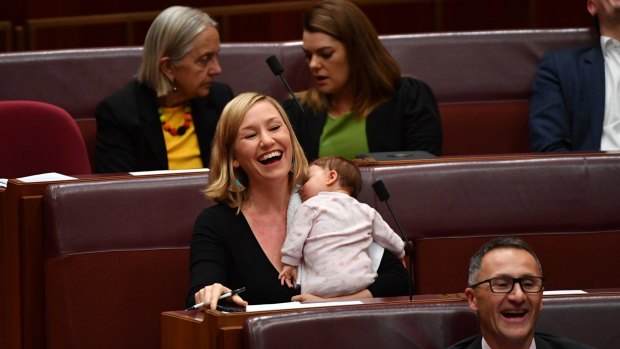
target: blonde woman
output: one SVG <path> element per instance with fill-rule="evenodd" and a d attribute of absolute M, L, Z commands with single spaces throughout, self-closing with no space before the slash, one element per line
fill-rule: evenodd
<path fill-rule="evenodd" d="M 206 309 L 216 309 L 219 298 L 225 292 L 244 287 L 246 291 L 229 299 L 237 305 L 276 303 L 294 301 L 319 300 L 316 296 L 303 294 L 280 284 L 278 276 L 282 270 L 281 251 L 286 236 L 288 203 L 300 199 L 295 189 L 304 179 L 308 164 L 287 117 L 277 101 L 267 96 L 255 93 L 244 93 L 233 99 L 225 108 L 216 129 L 210 166 L 209 184 L 205 191 L 206 196 L 219 204 L 204 210 L 197 218 L 190 246 L 190 288 L 187 301 L 188 306 L 203 302 Z M 378 296 L 402 295 L 407 293 L 407 274 L 400 261 L 388 253 L 384 255 L 377 280 L 369 288 L 348 297 L 355 298 Z"/>

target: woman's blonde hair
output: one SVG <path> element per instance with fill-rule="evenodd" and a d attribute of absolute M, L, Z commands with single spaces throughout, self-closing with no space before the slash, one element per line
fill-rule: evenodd
<path fill-rule="evenodd" d="M 273 105 L 282 118 L 290 134 L 293 153 L 291 172 L 289 176 L 289 191 L 292 193 L 296 185 L 303 181 L 308 165 L 307 160 L 294 132 L 290 122 L 285 112 L 277 101 L 268 96 L 253 92 L 240 94 L 229 102 L 224 109 L 217 124 L 212 146 L 210 163 L 209 184 L 203 192 L 205 196 L 212 200 L 224 203 L 231 207 L 240 209 L 249 199 L 248 190 L 238 192 L 227 190 L 232 185 L 236 185 L 237 178 L 245 187 L 249 187 L 248 177 L 240 167 L 235 169 L 233 165 L 234 155 L 234 148 L 239 128 L 244 117 L 250 108 L 259 102 L 266 101 Z"/>
<path fill-rule="evenodd" d="M 375 106 L 394 95 L 401 76 L 400 66 L 379 40 L 377 33 L 370 21 L 360 9 L 352 2 L 345 0 L 326 0 L 320 2 L 309 10 L 304 17 L 304 31 L 312 33 L 320 32 L 328 35 L 339 41 L 344 45 L 350 72 L 349 83 L 353 90 L 354 100 L 352 110 L 354 114 L 363 117 L 367 116 Z M 304 103 L 309 104 L 314 110 L 327 110 L 329 106 L 329 99 L 317 89 L 316 85 L 299 95 Z"/>
<path fill-rule="evenodd" d="M 181 6 L 173 6 L 164 10 L 155 18 L 148 31 L 144 43 L 142 59 L 138 74 L 138 80 L 156 92 L 158 98 L 167 95 L 172 91 L 172 83 L 160 69 L 160 57 L 169 57 L 172 64 L 181 60 L 192 48 L 192 42 L 196 36 L 210 26 L 214 27 L 218 24 L 207 14 L 199 9 Z"/>

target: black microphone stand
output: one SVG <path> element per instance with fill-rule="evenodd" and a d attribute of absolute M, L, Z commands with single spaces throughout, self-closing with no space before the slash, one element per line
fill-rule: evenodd
<path fill-rule="evenodd" d="M 290 94 L 297 104 L 303 115 L 305 114 L 304 110 L 301 104 L 295 95 L 293 91 L 287 81 L 283 75 L 284 70 L 276 56 L 272 55 L 267 58 L 266 62 L 274 75 L 279 76 L 281 80 Z"/>
<path fill-rule="evenodd" d="M 301 112 L 301 116 L 300 125 L 303 131 L 303 136 L 301 131 L 296 129 L 298 139 L 303 146 L 310 138 L 310 133 L 309 129 L 306 124 L 305 112 L 300 101 L 298 100 L 283 74 L 284 70 L 282 66 L 279 61 L 275 55 L 271 55 L 265 60 L 274 75 L 279 76 L 282 81 Z"/>
<path fill-rule="evenodd" d="M 391 206 L 389 205 L 389 201 L 390 195 L 382 180 L 379 180 L 372 184 L 373 189 L 380 201 L 384 201 L 390 213 L 390 214 L 396 223 L 398 227 L 402 237 L 405 243 L 405 251 L 408 256 L 409 265 L 408 272 L 409 281 L 408 283 L 409 301 L 412 301 L 414 280 L 413 282 L 413 265 L 414 247 L 413 243 L 409 240 L 396 216 L 392 210 Z"/>
<path fill-rule="evenodd" d="M 396 218 L 389 204 L 388 200 L 385 200 L 386 205 L 391 215 L 394 219 L 399 229 L 403 234 L 405 238 L 405 251 L 408 256 L 409 266 L 409 280 L 408 284 L 409 300 L 412 301 L 413 289 L 413 276 L 412 278 L 413 270 L 413 263 L 414 247 L 412 242 L 408 238 L 399 222 Z"/>

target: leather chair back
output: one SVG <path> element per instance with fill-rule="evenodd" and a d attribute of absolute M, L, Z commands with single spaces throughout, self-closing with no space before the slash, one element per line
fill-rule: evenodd
<path fill-rule="evenodd" d="M 446 159 L 393 166 L 371 167 L 370 183 L 365 182 L 364 186 L 369 188 L 372 182 L 381 178 L 391 193 L 390 204 L 409 238 L 415 242 L 415 268 L 416 292 L 424 294 L 462 292 L 467 279 L 467 266 L 470 258 L 480 246 L 494 237 L 515 234 L 530 243 L 539 256 L 546 276 L 548 289 L 612 288 L 620 286 L 620 261 L 617 257 L 620 235 L 620 153 L 598 154 L 573 153 L 544 155 Z M 376 208 L 392 227 L 397 227 L 386 207 L 373 196 L 361 196 L 361 200 L 370 200 L 369 204 Z M 594 274 L 592 270 L 605 270 Z"/>
<path fill-rule="evenodd" d="M 265 349 L 291 347 L 302 349 L 311 349 L 315 348 L 328 349 L 388 348 L 393 349 L 443 349 L 461 339 L 478 333 L 476 315 L 462 304 L 404 305 L 398 306 L 392 305 L 367 309 L 333 310 L 311 311 L 307 312 L 260 316 L 247 319 L 244 326 L 244 344 L 247 349 Z"/>
<path fill-rule="evenodd" d="M 58 184 L 50 185 L 44 193 L 45 251 L 44 269 L 45 277 L 45 316 L 47 349 L 64 348 L 158 348 L 160 341 L 160 313 L 167 310 L 184 308 L 189 278 L 189 244 L 197 214 L 213 203 L 202 196 L 201 191 L 207 184 L 207 175 L 185 175 L 121 180 Z"/>
<path fill-rule="evenodd" d="M 0 101 L 0 178 L 13 178 L 49 172 L 57 172 L 67 175 L 82 175 L 91 173 L 90 164 L 84 141 L 74 119 L 64 110 L 54 105 L 42 102 L 19 100 L 13 101 Z"/>
<path fill-rule="evenodd" d="M 246 319 L 243 330 L 243 339 L 246 349 L 260 349 L 290 347 L 304 349 L 308 348 L 337 349 L 347 348 L 434 349 L 443 349 L 465 338 L 479 334 L 479 321 L 476 314 L 469 309 L 466 302 L 458 303 L 428 304 L 386 304 L 368 308 L 331 309 L 283 314 L 258 316 Z M 617 325 L 620 320 L 620 295 L 615 294 L 596 296 L 567 296 L 543 298 L 543 306 L 536 327 L 536 331 L 562 336 L 601 349 L 616 349 L 620 347 L 620 335 L 617 330 Z"/>

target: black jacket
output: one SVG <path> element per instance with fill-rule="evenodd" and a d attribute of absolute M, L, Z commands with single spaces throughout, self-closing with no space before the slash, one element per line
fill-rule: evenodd
<path fill-rule="evenodd" d="M 442 139 L 441 121 L 435 97 L 429 86 L 422 81 L 409 77 L 402 77 L 395 95 L 375 108 L 367 117 L 366 124 L 366 133 L 368 145 L 370 152 L 409 151 L 417 150 L 426 151 L 435 155 L 441 155 Z M 326 121 L 327 111 L 313 111 L 308 105 L 304 106 L 305 116 L 292 99 L 282 103 L 290 119 L 297 137 L 300 142 L 309 161 L 318 158 L 320 138 Z"/>
<path fill-rule="evenodd" d="M 133 81 L 127 86 L 100 102 L 96 108 L 95 114 L 97 122 L 97 128 L 95 162 L 95 171 L 100 173 L 157 170 L 163 170 L 168 169 L 167 153 L 161 124 L 159 118 L 157 98 L 153 90 L 137 81 Z M 232 91 L 227 84 L 213 82 L 208 97 L 198 98 L 191 101 L 192 117 L 198 139 L 202 161 L 205 167 L 209 165 L 211 145 L 217 122 L 224 107 L 233 97 Z"/>
<path fill-rule="evenodd" d="M 541 333 L 535 333 L 534 338 L 537 349 L 595 349 L 595 348 L 584 344 L 578 343 L 562 337 Z M 449 347 L 448 349 L 481 349 L 482 339 L 482 335 L 477 335 L 465 339 Z"/>

